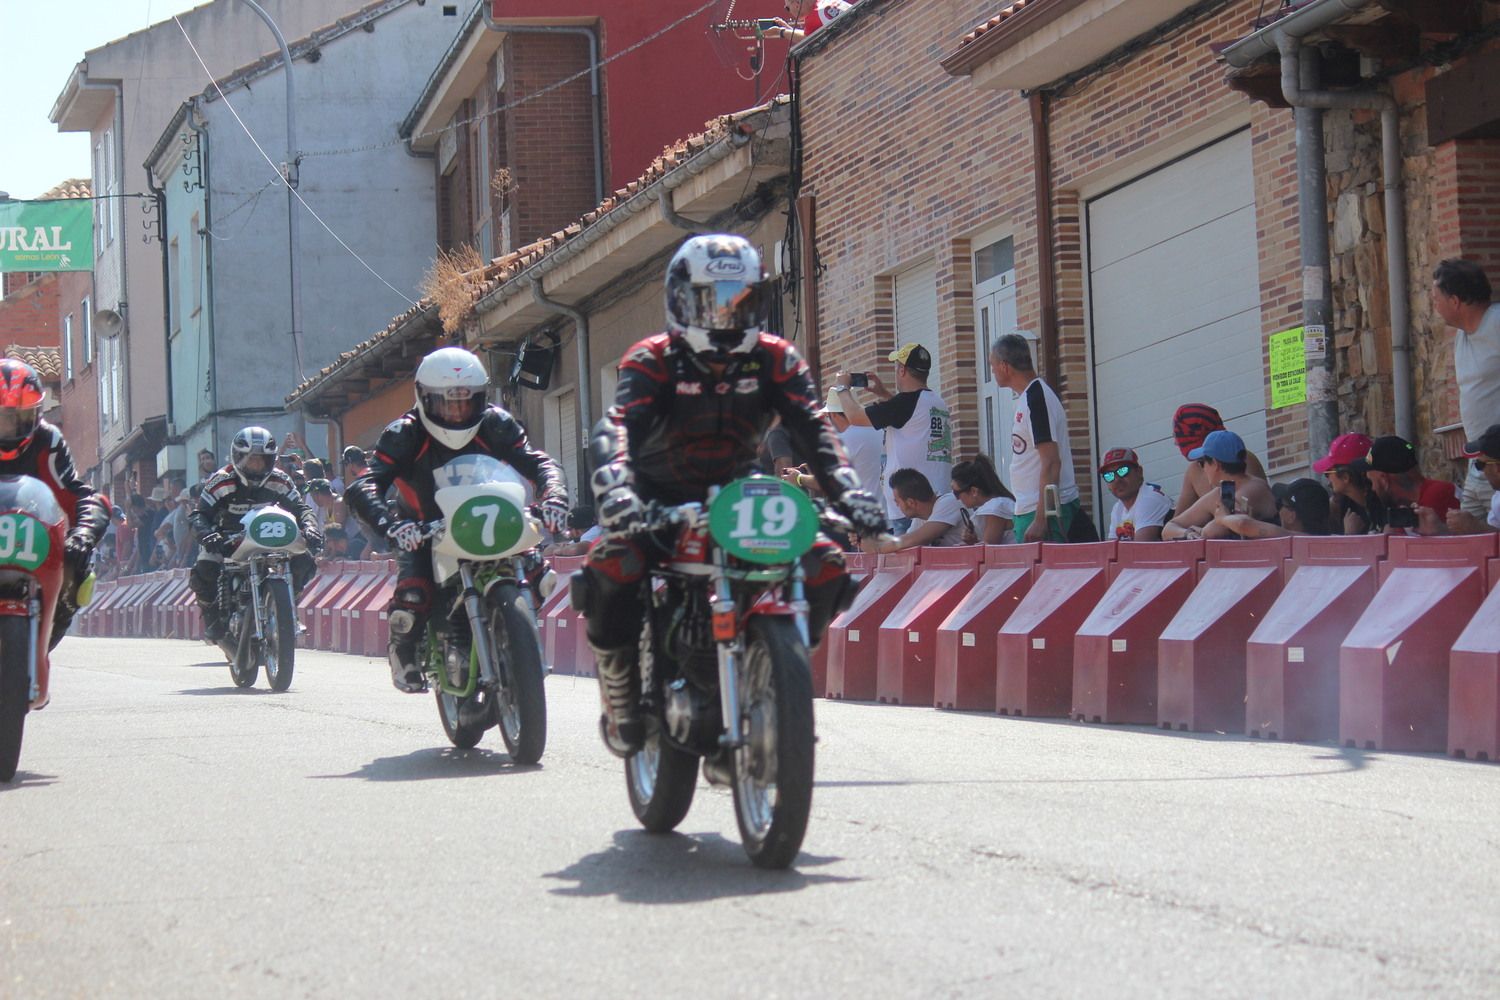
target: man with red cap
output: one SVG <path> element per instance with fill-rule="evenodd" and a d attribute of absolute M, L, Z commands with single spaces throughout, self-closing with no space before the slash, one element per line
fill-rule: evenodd
<path fill-rule="evenodd" d="M 1110 517 L 1108 537 L 1124 541 L 1158 541 L 1161 537 L 1162 528 L 1171 512 L 1171 503 L 1157 485 L 1145 483 L 1143 471 L 1137 454 L 1130 448 L 1113 448 L 1106 453 L 1098 470 L 1107 489 L 1116 498 Z"/>
<path fill-rule="evenodd" d="M 110 520 L 109 501 L 79 477 L 60 429 L 40 416 L 46 393 L 36 372 L 22 361 L 0 358 L 0 475 L 26 475 L 47 484 L 68 518 L 69 528 L 65 543 L 63 588 L 54 611 L 49 648 L 54 648 L 66 632 L 77 609 L 77 590 L 88 575 L 91 557 Z"/>

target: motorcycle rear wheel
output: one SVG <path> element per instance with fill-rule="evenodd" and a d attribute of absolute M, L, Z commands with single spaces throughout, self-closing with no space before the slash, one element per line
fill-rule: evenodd
<path fill-rule="evenodd" d="M 536 763 L 544 753 L 547 735 L 547 723 L 543 667 L 539 636 L 530 607 L 514 585 L 500 583 L 489 593 L 491 646 L 497 657 L 497 673 L 502 682 L 494 712 L 508 752 L 515 763 L 527 765 Z"/>
<path fill-rule="evenodd" d="M 271 579 L 266 582 L 266 591 L 263 597 L 263 635 L 262 646 L 268 683 L 273 691 L 284 692 L 289 688 L 293 677 L 296 642 L 296 627 L 295 612 L 288 582 L 283 579 Z"/>
<path fill-rule="evenodd" d="M 30 640 L 30 619 L 16 616 L 0 617 L 0 782 L 11 782 L 18 768 L 26 716 L 29 709 L 30 680 L 27 660 Z"/>
<path fill-rule="evenodd" d="M 648 733 L 644 747 L 624 760 L 627 790 L 632 810 L 644 829 L 652 833 L 670 833 L 680 824 L 690 809 L 696 789 L 698 768 L 696 756 L 669 745 L 663 738 L 657 725 L 648 725 Z"/>
<path fill-rule="evenodd" d="M 746 854 L 758 868 L 779 869 L 788 867 L 799 853 L 810 815 L 814 766 L 814 736 L 812 690 L 809 656 L 792 619 L 783 617 L 756 617 L 749 623 L 743 675 L 745 679 L 740 701 L 749 724 L 745 729 L 746 745 L 736 753 L 733 792 L 736 816 Z"/>

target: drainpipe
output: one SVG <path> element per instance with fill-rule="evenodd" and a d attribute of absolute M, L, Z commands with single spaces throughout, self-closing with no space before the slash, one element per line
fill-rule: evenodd
<path fill-rule="evenodd" d="M 577 449 L 578 493 L 580 498 L 587 497 L 590 479 L 589 448 L 587 444 L 592 433 L 592 408 L 591 404 L 592 376 L 589 342 L 589 324 L 587 315 L 575 307 L 550 299 L 545 295 L 541 280 L 533 276 L 530 281 L 534 301 L 548 311 L 567 316 L 574 322 L 578 372 L 578 432 L 580 436 Z"/>
<path fill-rule="evenodd" d="M 675 208 L 672 192 L 663 185 L 658 191 L 658 200 L 662 217 L 665 221 L 678 228 L 697 234 L 704 234 L 717 232 L 712 226 L 688 218 L 679 214 Z"/>
<path fill-rule="evenodd" d="M 1050 134 L 1045 93 L 1034 90 L 1029 96 L 1032 127 L 1035 210 L 1037 220 L 1038 264 L 1038 284 L 1040 303 L 1040 331 L 1043 353 L 1043 366 L 1056 391 L 1062 392 L 1063 386 L 1056 317 L 1055 263 L 1052 252 L 1054 244 L 1054 221 L 1051 202 L 1052 191 L 1050 153 Z"/>
<path fill-rule="evenodd" d="M 206 320 L 209 354 L 208 379 L 209 387 L 210 447 L 217 459 L 221 455 L 218 413 L 218 374 L 216 366 L 216 329 L 214 307 L 214 286 L 213 273 L 214 241 L 208 238 L 204 243 L 204 316 Z M 208 234 L 213 232 L 212 203 L 210 181 L 210 155 L 208 130 L 199 122 L 199 97 L 194 97 L 185 121 L 195 134 L 199 153 L 204 198 L 202 227 Z M 196 378 L 203 373 L 195 373 Z"/>
<path fill-rule="evenodd" d="M 1289 104 L 1299 109 L 1377 110 L 1381 119 L 1383 187 L 1387 244 L 1387 267 L 1390 301 L 1394 406 L 1396 433 L 1410 441 L 1414 436 L 1410 339 L 1409 288 L 1406 265 L 1407 241 L 1401 168 L 1399 106 L 1392 95 L 1372 90 L 1329 92 L 1303 89 L 1301 78 L 1301 39 L 1284 31 L 1277 31 L 1274 38 L 1280 55 L 1282 91 Z M 1312 227 L 1320 231 L 1326 248 L 1327 212 Z M 1305 212 L 1302 238 L 1305 245 L 1309 236 Z M 1325 249 L 1323 278 L 1326 285 L 1327 258 Z M 1301 121 L 1299 117 L 1299 162 L 1301 139 Z"/>
<path fill-rule="evenodd" d="M 602 91 L 600 79 L 600 60 L 598 34 L 592 26 L 546 26 L 494 21 L 492 4 L 487 0 L 481 0 L 486 29 L 507 33 L 526 34 L 557 34 L 582 36 L 588 40 L 595 186 L 595 205 L 603 203 L 605 195 L 602 119 Z"/>
<path fill-rule="evenodd" d="M 174 414 L 170 302 L 173 290 L 170 286 L 170 273 L 168 243 L 167 206 L 165 187 L 155 185 L 151 168 L 148 164 L 145 168 L 147 176 L 147 188 L 155 200 L 161 227 L 162 286 L 163 294 L 164 372 L 166 387 L 166 401 L 165 414 L 169 429 L 175 430 L 175 418 Z"/>

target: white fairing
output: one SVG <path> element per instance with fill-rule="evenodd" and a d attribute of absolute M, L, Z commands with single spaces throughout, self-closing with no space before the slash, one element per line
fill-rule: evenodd
<path fill-rule="evenodd" d="M 459 560 L 476 561 L 497 561 L 527 550 L 538 544 L 542 537 L 537 522 L 526 513 L 529 496 L 529 484 L 513 467 L 489 455 L 473 454 L 457 457 L 434 471 L 435 501 L 449 527 L 433 543 L 434 579 L 442 583 L 457 573 Z M 465 548 L 459 535 L 452 529 L 455 515 L 464 504 L 476 498 L 489 498 L 520 519 L 523 526 L 519 539 L 502 551 L 476 552 Z"/>
<path fill-rule="evenodd" d="M 261 505 L 246 512 L 241 519 L 245 537 L 226 560 L 232 562 L 246 562 L 258 553 L 278 553 L 290 556 L 306 553 L 307 547 L 294 516 L 280 507 L 273 505 Z"/>
<path fill-rule="evenodd" d="M 47 525 L 54 525 L 65 521 L 66 517 L 50 488 L 38 478 L 23 476 L 0 476 L 0 512 L 17 511 L 31 515 Z"/>

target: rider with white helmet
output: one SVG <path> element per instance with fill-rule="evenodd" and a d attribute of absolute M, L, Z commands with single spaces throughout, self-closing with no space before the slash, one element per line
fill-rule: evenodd
<path fill-rule="evenodd" d="M 531 446 L 522 427 L 509 412 L 488 402 L 489 378 L 479 357 L 459 347 L 444 347 L 424 357 L 415 374 L 415 407 L 386 427 L 369 459 L 369 472 L 350 484 L 344 498 L 352 510 L 375 531 L 386 534 L 399 548 L 397 588 L 389 609 L 389 658 L 394 686 L 407 693 L 425 690 L 425 681 L 416 659 L 416 650 L 430 613 L 434 586 L 429 542 L 423 540 L 419 522 L 442 516 L 435 503 L 434 471 L 460 454 L 489 454 L 510 465 L 532 484 L 540 501 L 541 520 L 550 532 L 561 532 L 569 509 L 565 479 L 559 466 L 544 453 Z M 396 485 L 399 499 L 393 507 L 384 497 Z"/>

